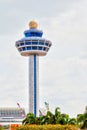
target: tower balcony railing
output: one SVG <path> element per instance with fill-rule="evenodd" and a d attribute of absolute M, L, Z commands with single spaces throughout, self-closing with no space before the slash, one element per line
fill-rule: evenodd
<path fill-rule="evenodd" d="M 51 44 L 51 42 L 43 39 L 44 40 L 24 40 L 20 41 L 22 40 L 16 42 L 16 46 L 21 55 L 25 56 L 33 54 L 36 54 L 42 56 L 46 55 L 47 53 L 50 48 Z"/>
<path fill-rule="evenodd" d="M 32 46 L 30 45 L 42 45 L 43 46 L 44 45 L 50 47 L 51 47 L 51 45 L 50 41 L 42 40 L 43 41 L 39 40 L 26 40 L 22 41 L 17 41 L 16 43 L 16 47 L 18 47 L 26 45 L 26 46 L 28 45 Z"/>

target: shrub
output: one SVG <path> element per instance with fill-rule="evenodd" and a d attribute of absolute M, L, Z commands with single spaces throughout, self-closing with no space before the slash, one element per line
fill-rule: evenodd
<path fill-rule="evenodd" d="M 19 130 L 78 130 L 78 128 L 76 126 L 72 125 L 23 125 L 18 128 L 16 129 Z"/>
<path fill-rule="evenodd" d="M 0 130 L 3 130 L 3 128 L 0 124 Z"/>

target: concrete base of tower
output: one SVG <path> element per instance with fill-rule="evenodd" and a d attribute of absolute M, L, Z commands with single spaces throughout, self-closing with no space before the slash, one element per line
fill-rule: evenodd
<path fill-rule="evenodd" d="M 37 55 L 31 55 L 29 58 L 29 112 L 34 114 L 36 116 L 40 115 L 39 114 L 39 56 Z"/>

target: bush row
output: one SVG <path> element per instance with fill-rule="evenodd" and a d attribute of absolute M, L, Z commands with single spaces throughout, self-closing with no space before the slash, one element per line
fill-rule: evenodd
<path fill-rule="evenodd" d="M 17 130 L 78 130 L 78 128 L 76 126 L 72 125 L 23 125 L 19 127 L 18 126 Z"/>

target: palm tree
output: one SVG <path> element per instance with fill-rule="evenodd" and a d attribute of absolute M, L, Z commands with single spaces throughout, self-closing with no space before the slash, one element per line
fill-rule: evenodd
<path fill-rule="evenodd" d="M 55 117 L 59 117 L 61 115 L 60 108 L 58 106 L 55 110 Z"/>
<path fill-rule="evenodd" d="M 70 118 L 68 122 L 68 124 L 75 125 L 77 124 L 77 119 L 75 118 Z"/>
<path fill-rule="evenodd" d="M 79 126 L 82 126 L 84 119 L 84 114 L 78 114 L 77 117 L 77 122 Z"/>
<path fill-rule="evenodd" d="M 42 121 L 41 119 L 42 124 L 55 124 L 55 117 L 53 113 L 49 111 L 47 111 L 47 113 L 44 117 L 43 115 Z"/>
<path fill-rule="evenodd" d="M 46 124 L 45 123 L 45 116 L 38 116 L 40 117 L 36 117 L 35 120 L 35 124 L 40 125 Z"/>
<path fill-rule="evenodd" d="M 58 120 L 61 114 L 60 109 L 61 108 L 57 107 L 55 109 L 55 124 L 58 124 L 60 122 Z"/>
<path fill-rule="evenodd" d="M 86 113 L 80 114 L 78 114 L 77 117 L 77 121 L 78 125 L 82 128 L 87 128 L 87 106 L 85 112 Z"/>
<path fill-rule="evenodd" d="M 69 119 L 69 115 L 67 114 L 62 114 L 58 117 L 57 122 L 57 124 L 64 124 L 62 125 L 68 124 Z"/>
<path fill-rule="evenodd" d="M 35 124 L 35 117 L 33 113 L 28 113 L 26 117 L 22 122 L 22 124 Z"/>
<path fill-rule="evenodd" d="M 39 125 L 48 124 L 63 124 L 63 125 L 67 124 L 71 124 L 75 125 L 77 122 L 78 119 L 78 123 L 80 123 L 80 125 L 83 120 L 82 116 L 83 117 L 84 117 L 83 114 L 78 115 L 78 116 L 77 120 L 74 118 L 69 118 L 69 115 L 67 114 L 63 114 L 60 112 L 60 108 L 58 106 L 55 110 L 55 111 L 54 115 L 51 111 L 47 111 L 47 114 L 43 116 L 44 115 L 37 117 L 35 117 L 34 114 L 30 113 L 28 113 L 26 117 L 22 122 L 22 124 L 35 124 Z M 86 126 L 87 122 L 86 124 L 86 120 L 84 124 L 82 123 L 81 127 L 82 126 Z M 86 113 L 85 120 L 87 116 L 87 115 Z"/>

